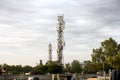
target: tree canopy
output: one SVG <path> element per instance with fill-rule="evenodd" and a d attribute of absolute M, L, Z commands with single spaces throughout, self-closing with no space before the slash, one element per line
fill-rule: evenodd
<path fill-rule="evenodd" d="M 75 73 L 81 73 L 81 69 L 82 71 L 81 66 L 81 65 L 79 61 L 78 60 L 74 60 L 70 63 L 72 64 L 68 63 L 65 65 L 65 70 L 66 72 Z"/>
<path fill-rule="evenodd" d="M 117 43 L 114 39 L 110 38 L 106 40 L 102 42 L 101 41 L 101 46 L 99 48 L 93 49 L 93 53 L 91 54 L 92 58 L 92 61 L 97 64 L 101 64 L 104 66 L 98 66 L 101 67 L 104 69 L 110 69 L 108 68 L 120 69 L 120 44 Z M 106 65 L 108 66 L 105 66 Z M 108 67 L 109 65 L 109 68 Z"/>

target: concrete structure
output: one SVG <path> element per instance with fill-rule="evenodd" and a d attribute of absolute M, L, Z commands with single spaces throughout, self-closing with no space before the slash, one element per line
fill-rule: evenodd
<path fill-rule="evenodd" d="M 6 76 L 0 76 L 0 80 L 24 80 L 28 80 L 29 77 L 38 77 L 39 79 L 40 80 L 52 80 L 52 79 L 51 75 L 31 75 L 27 76 L 23 75 L 18 76 L 16 75 L 17 76 L 13 75 L 8 75 Z M 2 78 L 4 77 L 4 79 Z"/>
<path fill-rule="evenodd" d="M 65 28 L 65 23 L 63 19 L 64 17 L 65 16 L 61 15 L 59 16 L 58 17 L 57 30 L 58 34 L 57 45 L 57 59 L 60 64 L 62 64 L 63 60 L 63 49 L 65 45 L 64 39 L 63 36 L 63 31 Z"/>
<path fill-rule="evenodd" d="M 52 76 L 52 80 L 72 80 L 73 78 L 72 74 L 53 74 Z M 74 80 L 76 80 L 75 77 Z"/>

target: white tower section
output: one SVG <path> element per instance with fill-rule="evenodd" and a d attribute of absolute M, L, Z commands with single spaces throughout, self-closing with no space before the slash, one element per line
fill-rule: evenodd
<path fill-rule="evenodd" d="M 48 61 L 51 62 L 52 60 L 52 45 L 50 43 L 48 46 Z"/>
<path fill-rule="evenodd" d="M 59 63 L 62 64 L 63 58 L 63 50 L 65 43 L 63 37 L 63 31 L 65 28 L 65 23 L 63 19 L 64 17 L 65 16 L 62 15 L 58 16 L 57 30 L 58 34 L 57 45 L 57 58 Z"/>

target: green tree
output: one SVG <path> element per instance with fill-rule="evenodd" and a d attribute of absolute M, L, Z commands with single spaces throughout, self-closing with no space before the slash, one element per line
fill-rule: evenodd
<path fill-rule="evenodd" d="M 71 62 L 71 67 L 72 73 L 81 73 L 81 65 L 78 60 L 73 60 L 72 64 Z"/>
<path fill-rule="evenodd" d="M 59 63 L 55 61 L 53 62 L 49 62 L 51 63 L 46 62 L 46 64 L 41 66 L 42 65 L 37 65 L 36 68 L 35 66 L 31 72 L 33 74 L 45 74 L 50 73 L 50 74 L 63 73 L 63 66 L 59 64 L 57 64 Z"/>
<path fill-rule="evenodd" d="M 120 68 L 118 62 L 119 64 L 120 58 L 119 59 L 120 55 L 118 55 L 120 51 L 120 47 L 119 43 L 118 45 L 116 41 L 111 38 L 109 38 L 109 39 L 102 42 L 101 43 L 101 47 L 96 49 L 93 49 L 93 53 L 91 54 L 92 58 L 92 61 L 100 66 L 97 67 L 100 67 L 98 68 L 106 71 L 110 68 L 112 68 L 112 67 L 116 69 L 116 68 Z"/>
<path fill-rule="evenodd" d="M 45 66 L 44 65 L 40 66 L 42 65 L 39 65 L 35 66 L 31 72 L 33 74 L 45 74 L 47 70 L 47 68 L 45 71 Z"/>
<path fill-rule="evenodd" d="M 28 65 L 22 67 L 23 70 L 22 70 L 24 73 L 31 72 L 33 69 L 34 68 Z"/>
<path fill-rule="evenodd" d="M 0 69 L 0 75 L 2 75 L 2 69 Z"/>
<path fill-rule="evenodd" d="M 71 73 L 71 67 L 70 63 L 66 63 L 68 64 L 65 64 L 65 72 Z"/>
<path fill-rule="evenodd" d="M 48 68 L 48 73 L 53 74 L 59 73 L 63 73 L 63 66 L 57 62 L 55 61 L 53 62 L 52 62 L 49 64 L 47 64 Z"/>
<path fill-rule="evenodd" d="M 88 60 L 89 61 L 85 61 L 83 62 L 84 68 L 83 66 L 83 71 L 89 73 L 95 73 L 99 71 L 100 70 L 102 70 L 100 68 L 102 67 L 102 63 L 98 64 Z M 99 66 L 99 67 L 98 68 L 98 66 Z"/>
<path fill-rule="evenodd" d="M 120 53 L 118 54 L 117 55 L 112 57 L 113 56 L 110 56 L 107 58 L 108 62 L 112 67 L 116 69 L 120 69 Z"/>
<path fill-rule="evenodd" d="M 86 72 L 92 71 L 91 66 L 92 62 L 90 61 L 84 61 L 83 64 L 83 71 Z"/>
<path fill-rule="evenodd" d="M 12 65 L 3 64 L 3 67 L 6 68 L 7 73 L 10 74 L 19 74 L 23 73 L 22 65 L 14 65 L 10 66 Z"/>

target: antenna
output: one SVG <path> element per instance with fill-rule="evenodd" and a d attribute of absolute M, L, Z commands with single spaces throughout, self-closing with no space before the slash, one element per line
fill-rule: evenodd
<path fill-rule="evenodd" d="M 48 61 L 51 62 L 52 60 L 52 47 L 51 42 L 48 46 Z"/>
<path fill-rule="evenodd" d="M 59 63 L 62 64 L 63 58 L 63 49 L 65 45 L 63 34 L 63 29 L 64 31 L 65 27 L 64 14 L 58 16 L 57 30 L 58 34 L 57 43 L 57 58 Z"/>

